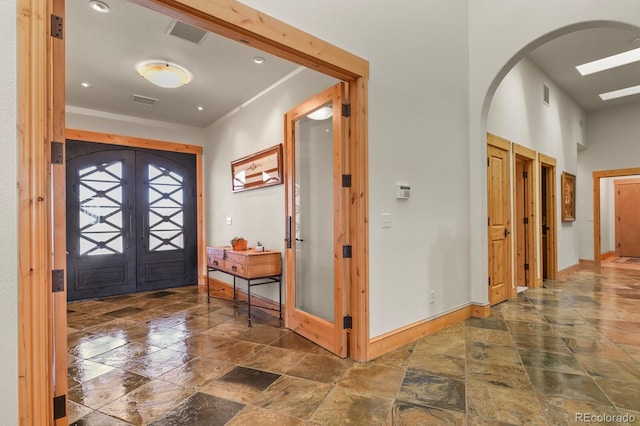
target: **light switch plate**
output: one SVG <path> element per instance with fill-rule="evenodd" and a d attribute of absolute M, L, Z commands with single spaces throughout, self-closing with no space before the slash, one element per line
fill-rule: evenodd
<path fill-rule="evenodd" d="M 392 224 L 391 221 L 391 213 L 382 213 L 382 228 L 391 228 Z"/>

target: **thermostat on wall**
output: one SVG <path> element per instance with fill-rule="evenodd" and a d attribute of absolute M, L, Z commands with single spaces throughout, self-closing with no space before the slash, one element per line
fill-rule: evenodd
<path fill-rule="evenodd" d="M 398 184 L 396 185 L 397 189 L 397 193 L 396 198 L 399 199 L 409 199 L 410 197 L 410 186 L 408 185 Z"/>

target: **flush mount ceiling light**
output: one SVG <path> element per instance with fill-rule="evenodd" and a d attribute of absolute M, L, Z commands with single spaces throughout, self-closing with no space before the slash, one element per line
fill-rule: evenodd
<path fill-rule="evenodd" d="M 604 101 L 618 98 L 628 96 L 634 95 L 640 93 L 640 85 L 636 85 L 638 86 L 634 86 L 621 89 L 600 94 L 599 93 L 600 98 Z"/>
<path fill-rule="evenodd" d="M 265 61 L 266 60 L 262 57 L 254 57 L 253 60 L 254 63 L 257 64 L 263 64 Z"/>
<path fill-rule="evenodd" d="M 183 67 L 176 64 L 163 61 L 154 61 L 147 61 L 136 64 L 136 68 L 140 75 L 155 85 L 165 88 L 177 88 L 190 82 L 193 77 L 189 71 Z"/>
<path fill-rule="evenodd" d="M 81 85 L 82 87 L 87 88 L 91 87 L 91 83 L 87 82 L 82 82 Z"/>
<path fill-rule="evenodd" d="M 329 118 L 333 115 L 331 106 L 324 106 L 313 112 L 307 115 L 307 117 L 313 120 L 325 120 Z"/>
<path fill-rule="evenodd" d="M 110 6 L 106 3 L 102 1 L 98 0 L 93 0 L 89 1 L 89 3 L 90 7 L 95 11 L 101 13 L 109 13 L 110 11 Z"/>
<path fill-rule="evenodd" d="M 640 61 L 640 48 L 636 48 L 631 50 L 607 57 L 596 60 L 591 62 L 576 66 L 579 73 L 583 76 L 606 70 L 628 64 L 635 62 Z"/>

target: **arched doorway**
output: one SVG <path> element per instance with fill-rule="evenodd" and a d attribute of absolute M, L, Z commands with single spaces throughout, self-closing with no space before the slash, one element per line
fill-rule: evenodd
<path fill-rule="evenodd" d="M 478 124 L 482 131 L 482 145 L 475 153 L 480 156 L 479 166 L 486 162 L 486 132 L 493 133 L 508 139 L 514 144 L 523 145 L 534 150 L 540 164 L 557 163 L 556 175 L 563 171 L 578 173 L 577 162 L 577 150 L 586 147 L 585 118 L 591 107 L 581 102 L 576 108 L 584 108 L 584 115 L 577 114 L 566 116 L 553 111 L 554 101 L 566 82 L 559 78 L 557 83 L 549 78 L 550 84 L 542 84 L 543 79 L 530 79 L 526 72 L 518 69 L 522 63 L 529 62 L 536 66 L 536 52 L 548 46 L 553 46 L 554 54 L 561 52 L 560 48 L 565 40 L 583 38 L 584 34 L 600 32 L 609 34 L 618 33 L 621 39 L 630 39 L 626 46 L 621 45 L 621 51 L 632 49 L 630 43 L 633 35 L 638 33 L 638 27 L 618 22 L 588 21 L 558 28 L 528 43 L 509 58 L 492 78 L 482 99 Z M 519 72 L 520 86 L 511 85 L 511 94 L 521 89 L 535 93 L 540 110 L 546 107 L 545 113 L 558 122 L 573 120 L 570 125 L 558 123 L 557 136 L 550 136 L 539 129 L 537 103 L 533 108 L 524 95 L 517 100 L 522 100 L 524 113 L 518 116 L 521 111 L 508 111 L 504 108 L 496 113 L 496 96 L 500 97 L 500 87 L 510 76 L 512 72 Z M 591 215 L 581 214 L 576 222 L 562 222 L 558 216 L 557 254 L 558 258 L 557 271 L 578 264 L 578 256 L 581 246 L 577 243 L 580 221 L 588 221 Z M 535 250 L 538 260 L 538 269 L 535 273 L 537 280 L 541 281 L 544 274 L 548 276 L 548 271 L 542 271 L 543 246 L 542 233 L 535 240 Z M 475 208 L 480 208 L 478 226 L 482 220 L 486 221 L 486 207 L 489 202 L 485 199 L 473 201 L 475 197 L 473 187 L 478 183 L 472 182 L 471 198 Z M 482 266 L 486 272 L 489 255 L 473 259 L 472 249 L 472 260 L 474 268 Z M 512 121 L 506 125 L 504 121 L 497 124 L 496 115 L 500 113 L 514 113 L 508 118 Z M 543 89 L 549 90 L 551 86 L 551 105 L 543 106 Z M 472 164 L 472 170 L 484 176 L 476 182 L 487 182 L 484 172 L 485 167 L 477 168 Z M 597 53 L 599 48 L 593 47 L 592 59 L 609 55 Z M 542 216 L 542 205 L 536 205 L 534 209 L 536 216 Z M 532 80 L 541 84 L 534 89 L 525 86 Z M 478 283 L 472 291 L 482 292 L 483 288 Z M 539 178 L 544 168 L 538 167 L 535 178 Z M 548 70 L 539 67 L 539 74 L 543 77 Z M 482 249 L 487 250 L 487 244 L 482 242 Z M 515 222 L 522 219 L 518 217 L 512 217 Z M 472 157 L 476 148 L 471 147 Z M 582 182 L 590 181 L 589 175 Z M 566 131 L 571 125 L 576 128 Z M 561 143 L 556 147 L 552 144 L 557 142 Z M 569 139 L 572 143 L 563 143 Z M 575 79 L 581 77 L 576 73 Z M 486 194 L 484 189 L 479 193 Z M 558 196 L 555 204 L 559 204 Z M 554 70 L 548 72 L 553 75 Z M 576 146 L 577 141 L 581 147 Z M 514 79 L 508 82 L 513 83 Z"/>

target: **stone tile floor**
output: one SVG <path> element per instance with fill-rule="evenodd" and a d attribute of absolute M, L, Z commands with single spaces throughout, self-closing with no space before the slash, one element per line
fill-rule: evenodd
<path fill-rule="evenodd" d="M 640 423 L 640 271 L 604 268 L 576 272 L 566 282 L 546 281 L 544 289 L 529 289 L 514 299 L 495 306 L 489 319 L 469 319 L 365 364 L 340 359 L 284 328 L 271 315 L 255 313 L 253 328 L 247 328 L 245 311 L 226 301 L 212 299 L 211 303 L 193 287 L 68 303 L 69 419 L 74 425 L 338 425 L 434 425 L 441 424 L 496 425 L 552 425 L 579 424 L 590 416 L 609 416 L 604 424 Z"/>

